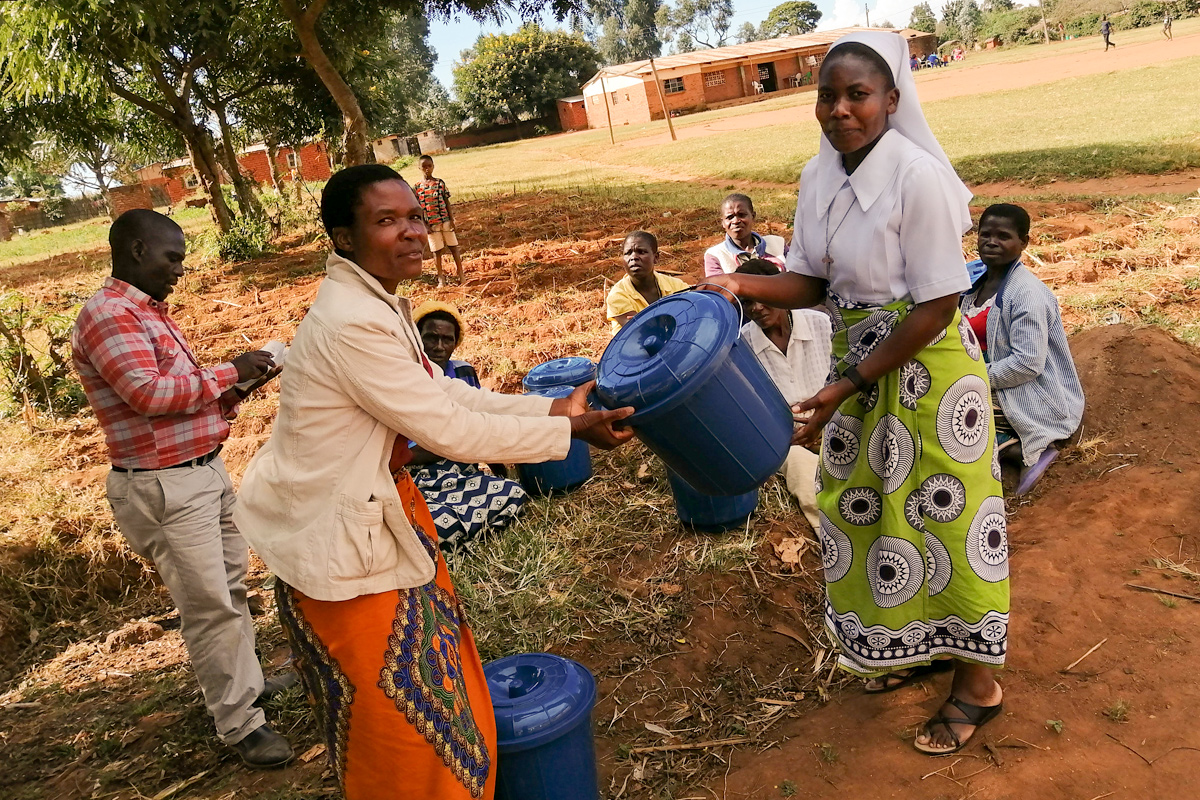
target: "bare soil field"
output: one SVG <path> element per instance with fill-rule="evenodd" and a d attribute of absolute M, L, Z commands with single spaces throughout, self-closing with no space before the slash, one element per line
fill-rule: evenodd
<path fill-rule="evenodd" d="M 594 721 L 605 798 L 941 797 L 990 799 L 1197 796 L 1200 737 L 1189 717 L 1200 696 L 1189 669 L 1200 657 L 1200 605 L 1185 598 L 1132 588 L 1127 583 L 1199 597 L 1196 481 L 1200 471 L 1200 362 L 1195 349 L 1162 330 L 1200 339 L 1200 204 L 1049 202 L 1028 205 L 1035 219 L 1031 267 L 1058 292 L 1090 403 L 1082 435 L 1031 498 L 1011 504 L 1013 656 L 1003 678 L 1007 713 L 954 759 L 929 759 L 911 750 L 911 729 L 934 710 L 944 689 L 940 682 L 870 699 L 836 670 L 816 612 L 822 591 L 817 544 L 802 517 L 773 482 L 748 530 L 702 536 L 675 526 L 665 483 L 640 446 L 596 457 L 596 479 L 574 496 L 537 505 L 537 515 L 590 507 L 631 513 L 627 538 L 598 557 L 578 552 L 572 569 L 591 577 L 620 608 L 580 608 L 574 621 L 584 633 L 552 647 L 592 668 L 601 686 Z M 96 423 L 87 413 L 65 422 L 39 418 L 0 425 L 0 707 L 1 796 L 12 800 L 106 798 L 317 798 L 335 794 L 311 719 L 297 690 L 269 703 L 268 714 L 305 755 L 285 771 L 248 773 L 212 739 L 166 596 L 149 569 L 127 552 L 108 520 L 102 486 L 107 464 Z M 629 203 L 560 194 L 525 194 L 457 206 L 469 277 L 465 286 L 438 290 L 426 279 L 403 289 L 416 301 L 433 296 L 458 304 L 470 323 L 461 351 L 492 387 L 515 391 L 525 370 L 544 359 L 571 354 L 600 355 L 608 338 L 602 307 L 625 231 L 647 227 L 661 238 L 664 269 L 697 280 L 704 248 L 720 239 L 711 209 L 643 209 Z M 296 238 L 274 256 L 232 265 L 195 265 L 173 300 L 182 327 L 205 364 L 271 338 L 289 339 L 319 286 L 325 246 Z M 0 283 L 64 311 L 94 291 L 105 271 L 102 252 L 52 258 L 0 271 Z M 277 397 L 271 389 L 245 406 L 224 454 L 235 479 L 270 432 Z M 286 657 L 267 591 L 261 591 L 260 649 L 269 667 Z M 501 654 L 506 644 L 478 633 L 485 653 Z M 480 590 L 468 602 L 476 619 L 487 613 Z M 260 590 L 268 575 L 256 561 L 252 581 Z M 136 620 L 151 620 L 164 630 L 139 633 Z M 787 233 L 784 221 L 768 220 L 772 233 Z"/>

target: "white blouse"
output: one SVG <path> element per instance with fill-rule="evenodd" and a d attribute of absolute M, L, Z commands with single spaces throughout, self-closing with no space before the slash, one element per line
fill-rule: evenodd
<path fill-rule="evenodd" d="M 815 157 L 805 167 L 801 176 L 793 239 L 786 263 L 788 270 L 829 281 L 829 291 L 852 303 L 880 306 L 899 300 L 921 303 L 967 290 L 971 284 L 966 271 L 959 226 L 962 215 L 959 193 L 947 189 L 951 177 L 937 160 L 895 130 L 888 130 L 852 175 L 847 175 L 838 158 L 836 168 L 819 173 Z M 827 245 L 832 264 L 824 263 Z"/>

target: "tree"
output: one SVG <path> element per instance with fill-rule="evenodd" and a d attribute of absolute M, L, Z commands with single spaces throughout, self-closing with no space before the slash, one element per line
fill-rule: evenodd
<path fill-rule="evenodd" d="M 657 23 L 657 13 L 662 4 L 659 0 L 626 0 L 625 12 L 627 52 L 627 60 L 639 60 L 660 56 L 662 49 L 662 42 L 660 38 Z"/>
<path fill-rule="evenodd" d="M 522 19 L 532 19 L 547 10 L 560 20 L 580 12 L 578 0 L 553 0 L 548 4 L 532 0 L 402 0 L 278 0 L 300 43 L 301 54 L 316 72 L 341 112 L 343 132 L 343 162 L 350 165 L 373 162 L 374 157 L 370 142 L 370 131 L 360 98 L 330 55 L 340 51 L 334 48 L 327 49 L 321 39 L 335 32 L 368 32 L 380 21 L 394 14 L 417 18 L 442 17 L 461 11 L 478 20 L 498 21 L 506 7 L 513 7 Z M 324 15 L 337 18 L 318 30 Z"/>
<path fill-rule="evenodd" d="M 959 35 L 965 45 L 970 45 L 976 41 L 978 31 L 983 21 L 983 15 L 975 0 L 963 0 L 955 18 Z"/>
<path fill-rule="evenodd" d="M 557 98 L 579 94 L 583 83 L 598 71 L 598 52 L 579 35 L 545 30 L 535 23 L 528 23 L 512 34 L 493 34 L 481 36 L 472 49 L 462 52 L 462 61 L 453 69 L 455 92 L 467 113 L 483 124 L 542 117 L 555 113 Z"/>
<path fill-rule="evenodd" d="M 578 15 L 576 27 L 577 32 L 584 32 L 589 40 L 593 42 L 604 64 L 614 64 L 655 57 L 661 54 L 662 42 L 659 37 L 656 15 L 661 5 L 660 0 L 588 0 L 588 15 Z"/>
<path fill-rule="evenodd" d="M 790 0 L 773 8 L 762 25 L 763 38 L 799 35 L 814 31 L 823 14 L 815 3 L 804 0 Z"/>
<path fill-rule="evenodd" d="M 750 22 L 744 22 L 739 28 L 735 35 L 735 40 L 740 44 L 756 41 L 760 41 L 769 37 L 762 34 L 761 29 Z"/>
<path fill-rule="evenodd" d="M 733 15 L 733 0 L 679 0 L 678 5 L 672 8 L 664 3 L 657 14 L 658 27 L 669 37 L 674 37 L 677 51 L 684 52 L 694 49 L 696 44 L 707 48 L 724 46 L 727 42 Z"/>
<path fill-rule="evenodd" d="M 908 27 L 915 30 L 927 33 L 936 33 L 937 20 L 928 2 L 922 2 L 913 7 L 910 18 Z"/>
<path fill-rule="evenodd" d="M 214 220 L 223 233 L 231 228 L 233 216 L 219 183 L 220 168 L 210 132 L 197 115 L 195 89 L 198 72 L 227 53 L 231 43 L 254 35 L 253 28 L 241 25 L 249 0 L 225 0 L 215 3 L 202 0 L 40 0 L 23 2 L 0 18 L 0 69 L 11 96 L 54 99 L 74 96 L 86 101 L 106 90 L 144 111 L 155 115 L 179 132 L 210 202 Z"/>

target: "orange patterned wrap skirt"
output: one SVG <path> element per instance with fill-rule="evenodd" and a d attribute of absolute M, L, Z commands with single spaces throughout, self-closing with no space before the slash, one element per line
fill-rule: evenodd
<path fill-rule="evenodd" d="M 281 621 L 291 644 L 296 662 L 323 733 L 329 757 L 347 800 L 492 800 L 495 788 L 496 729 L 482 664 L 439 550 L 434 522 L 419 490 L 405 471 L 398 472 L 397 488 L 409 519 L 437 566 L 435 580 L 422 586 L 332 602 L 315 600 L 278 580 L 276 590 Z"/>

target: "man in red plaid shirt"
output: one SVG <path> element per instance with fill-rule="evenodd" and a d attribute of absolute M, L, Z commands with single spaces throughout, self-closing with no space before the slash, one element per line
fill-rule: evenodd
<path fill-rule="evenodd" d="M 112 275 L 81 310 L 72 334 L 73 360 L 88 399 L 105 434 L 112 468 L 107 479 L 108 499 L 118 525 L 133 551 L 152 561 L 180 611 L 182 633 L 207 706 L 222 741 L 233 746 L 250 767 L 280 766 L 293 756 L 289 742 L 270 728 L 257 702 L 264 688 L 246 596 L 247 546 L 231 519 L 236 497 L 219 453 L 240 396 L 233 385 L 265 375 L 274 367 L 269 353 L 254 350 L 211 368 L 201 368 L 164 302 L 184 272 L 185 241 L 182 229 L 168 217 L 141 208 L 124 213 L 113 223 L 109 235 L 113 264 Z"/>

